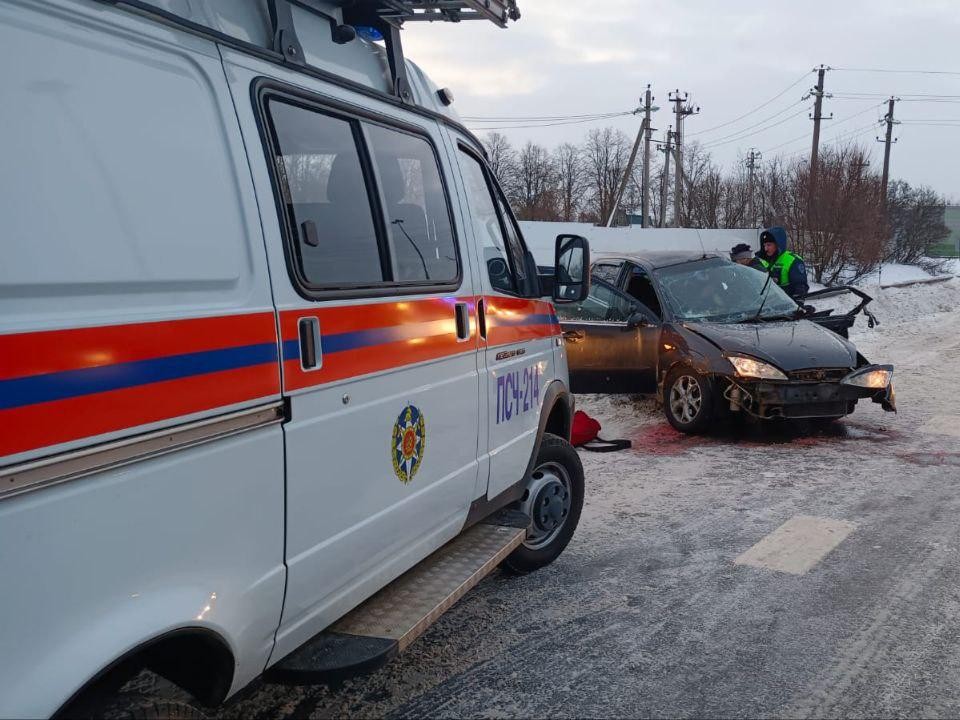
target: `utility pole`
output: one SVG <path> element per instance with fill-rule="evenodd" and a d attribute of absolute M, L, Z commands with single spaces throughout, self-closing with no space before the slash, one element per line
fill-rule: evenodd
<path fill-rule="evenodd" d="M 759 162 L 762 158 L 761 152 L 755 148 L 751 148 L 747 155 L 746 164 L 748 171 L 748 205 L 749 219 L 751 227 L 756 224 L 754 180 L 754 174 Z"/>
<path fill-rule="evenodd" d="M 683 121 L 685 117 L 699 112 L 699 107 L 693 107 L 686 104 L 689 96 L 686 92 L 681 93 L 678 89 L 669 94 L 669 101 L 675 104 L 676 128 L 674 134 L 676 163 L 675 172 L 675 201 L 674 227 L 682 227 L 682 193 L 683 175 L 682 154 L 683 132 Z"/>
<path fill-rule="evenodd" d="M 646 130 L 644 140 L 643 171 L 642 172 L 642 202 L 641 206 L 642 218 L 642 227 L 646 228 L 649 216 L 649 181 L 651 161 L 650 150 L 652 133 L 651 122 L 651 112 L 653 111 L 652 100 L 654 99 L 651 93 L 650 85 L 648 84 L 646 89 L 644 107 Z"/>
<path fill-rule="evenodd" d="M 622 179 L 609 216 L 606 223 L 607 228 L 611 226 L 632 174 L 641 139 L 644 139 L 645 145 L 643 162 L 642 209 L 644 227 L 646 223 L 648 205 L 649 151 L 650 138 L 652 130 L 650 125 L 651 121 L 651 112 L 659 109 L 651 105 L 652 96 L 649 83 L 645 95 L 645 100 L 643 108 L 644 116 Z"/>
<path fill-rule="evenodd" d="M 882 194 L 881 199 L 884 207 L 886 207 L 889 176 L 889 164 L 891 147 L 897 140 L 892 137 L 893 126 L 900 123 L 894 117 L 894 107 L 899 98 L 891 96 L 888 101 L 888 110 L 883 120 L 886 125 L 886 132 L 884 141 L 877 138 L 877 142 L 884 142 L 885 146 L 884 153 L 884 159 L 882 175 Z"/>
<path fill-rule="evenodd" d="M 813 96 L 815 100 L 814 111 L 811 118 L 814 122 L 814 128 L 810 162 L 810 188 L 812 192 L 816 185 L 818 171 L 820 126 L 820 122 L 824 118 L 822 114 L 822 103 L 824 97 L 832 97 L 824 92 L 824 82 L 825 72 L 831 68 L 822 65 L 817 70 L 818 78 L 816 86 L 810 90 L 808 97 Z M 827 119 L 832 119 L 832 114 Z"/>
<path fill-rule="evenodd" d="M 619 207 L 623 195 L 629 182 L 633 169 L 637 153 L 647 125 L 648 121 L 646 116 L 642 122 L 635 141 L 632 148 L 631 153 L 620 184 L 611 207 L 610 213 L 606 222 L 606 227 L 611 227 Z M 635 114 L 640 111 L 636 110 Z"/>
<path fill-rule="evenodd" d="M 661 180 L 660 195 L 660 215 L 658 227 L 664 228 L 667 209 L 667 193 L 669 184 L 670 160 L 673 142 L 672 144 L 673 135 L 672 126 L 668 128 L 665 144 L 657 144 L 657 150 L 664 152 L 664 166 Z"/>

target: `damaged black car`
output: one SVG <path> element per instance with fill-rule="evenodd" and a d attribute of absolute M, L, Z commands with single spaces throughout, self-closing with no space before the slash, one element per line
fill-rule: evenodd
<path fill-rule="evenodd" d="M 771 281 L 767 274 L 717 256 L 674 253 L 604 256 L 592 264 L 592 290 L 583 302 L 556 307 L 564 334 L 573 391 L 577 393 L 658 393 L 671 426 L 685 433 L 703 433 L 722 415 L 730 413 L 765 421 L 781 418 L 836 420 L 853 412 L 860 399 L 869 399 L 894 412 L 893 366 L 871 364 L 845 336 L 859 313 L 864 313 L 872 327 L 877 320 L 865 309 L 871 298 L 855 288 L 832 289 L 807 296 L 823 298 L 843 292 L 855 292 L 862 301 L 851 312 L 840 314 L 796 302 Z"/>

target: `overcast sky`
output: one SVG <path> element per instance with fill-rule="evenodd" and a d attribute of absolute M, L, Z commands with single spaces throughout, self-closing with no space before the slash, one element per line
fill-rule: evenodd
<path fill-rule="evenodd" d="M 813 101 L 798 102 L 817 79 L 810 69 L 822 63 L 839 69 L 827 72 L 825 88 L 838 96 L 825 101 L 824 112 L 836 119 L 822 123 L 822 143 L 829 143 L 834 136 L 862 141 L 872 153 L 871 169 L 882 168 L 882 146 L 873 140 L 884 131 L 876 121 L 885 113 L 884 97 L 894 94 L 905 97 L 896 107 L 896 117 L 907 122 L 894 129 L 899 141 L 892 149 L 891 176 L 930 186 L 960 202 L 960 9 L 956 0 L 711 1 L 657 0 L 605 0 L 596 3 L 567 0 L 518 0 L 523 18 L 504 31 L 488 23 L 407 25 L 404 30 L 405 50 L 438 84 L 452 89 L 459 115 L 490 117 L 568 116 L 627 111 L 636 107 L 648 82 L 661 109 L 653 123 L 659 137 L 672 121 L 667 93 L 679 87 L 702 111 L 685 122 L 688 139 L 704 142 L 719 163 L 729 167 L 754 146 L 769 158 L 779 153 L 809 155 L 812 125 L 806 114 Z M 501 129 L 516 146 L 531 139 L 551 147 L 563 141 L 579 142 L 590 128 L 609 124 L 635 136 L 641 118 L 629 116 L 589 123 Z M 546 120 L 466 123 L 482 135 L 487 127 L 546 124 Z M 947 71 L 942 74 L 860 72 L 838 68 Z M 927 97 L 907 100 L 912 95 L 940 95 L 938 103 Z M 729 122 L 754 109 L 746 118 Z"/>

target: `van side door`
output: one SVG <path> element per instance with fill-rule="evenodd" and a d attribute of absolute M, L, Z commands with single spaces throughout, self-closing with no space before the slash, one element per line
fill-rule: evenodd
<path fill-rule="evenodd" d="M 284 392 L 291 413 L 285 428 L 287 468 L 287 593 L 273 660 L 278 660 L 459 533 L 478 481 L 477 444 L 479 416 L 476 321 L 467 249 L 453 227 L 446 174 L 437 151 L 443 141 L 436 123 L 374 99 L 353 98 L 351 91 L 301 76 L 290 77 L 308 91 L 257 76 L 285 72 L 249 57 L 226 54 L 237 106 L 254 98 L 255 110 L 241 116 L 260 202 L 281 338 Z"/>
<path fill-rule="evenodd" d="M 561 331 L 552 304 L 538 298 L 538 282 L 527 265 L 525 244 L 502 191 L 484 162 L 465 142 L 459 142 L 456 154 L 478 262 L 482 296 L 478 302 L 481 331 L 482 364 L 486 382 L 487 442 L 486 450 L 489 461 L 488 497 L 493 498 L 522 480 L 535 446 L 545 388 L 557 376 L 553 350 Z"/>

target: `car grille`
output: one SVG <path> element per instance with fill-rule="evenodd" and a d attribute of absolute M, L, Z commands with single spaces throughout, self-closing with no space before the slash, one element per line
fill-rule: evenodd
<path fill-rule="evenodd" d="M 789 379 L 793 381 L 806 382 L 838 382 L 852 370 L 845 368 L 815 368 L 794 371 L 789 373 Z"/>

